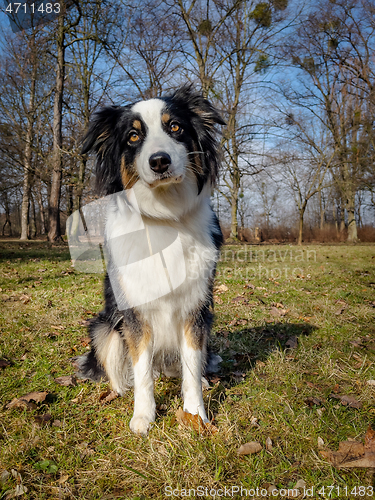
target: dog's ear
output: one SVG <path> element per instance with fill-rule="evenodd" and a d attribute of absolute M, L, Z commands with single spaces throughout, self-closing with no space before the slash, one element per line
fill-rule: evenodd
<path fill-rule="evenodd" d="M 226 123 L 218 111 L 208 100 L 204 98 L 202 94 L 194 90 L 192 85 L 184 85 L 175 92 L 172 97 L 175 102 L 182 101 L 184 107 L 188 104 L 189 109 L 200 118 L 205 125 L 210 128 L 217 124 L 222 125 L 226 125 Z"/>
<path fill-rule="evenodd" d="M 217 132 L 215 128 L 216 124 L 222 125 L 226 124 L 219 112 L 213 105 L 198 92 L 194 91 L 191 85 L 186 85 L 177 90 L 172 97 L 173 102 L 182 109 L 186 109 L 190 117 L 193 128 L 197 136 L 199 148 L 199 163 L 202 165 L 200 169 L 195 168 L 194 173 L 197 179 L 198 191 L 199 195 L 204 185 L 209 180 L 213 186 L 217 179 L 221 157 L 221 153 L 217 141 Z"/>
<path fill-rule="evenodd" d="M 90 121 L 88 130 L 82 142 L 81 154 L 85 154 L 92 150 L 97 154 L 104 151 L 108 146 L 110 142 L 110 138 L 113 137 L 118 122 L 122 112 L 122 108 L 115 106 L 111 106 L 109 107 L 105 107 L 94 113 Z"/>
<path fill-rule="evenodd" d="M 124 108 L 116 106 L 109 106 L 95 112 L 90 122 L 88 130 L 83 140 L 82 145 L 81 154 L 85 154 L 91 151 L 96 152 L 96 185 L 100 194 L 111 194 L 121 190 L 120 164 L 121 160 L 121 139 L 119 130 L 119 126 Z"/>

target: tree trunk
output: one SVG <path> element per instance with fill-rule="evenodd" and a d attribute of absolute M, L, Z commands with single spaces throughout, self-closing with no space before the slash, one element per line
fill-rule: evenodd
<path fill-rule="evenodd" d="M 323 206 L 322 193 L 320 189 L 319 192 L 319 198 L 320 216 L 320 230 L 323 230 L 324 228 L 324 221 L 325 211 Z"/>
<path fill-rule="evenodd" d="M 238 209 L 239 196 L 240 186 L 240 179 L 239 172 L 235 170 L 232 176 L 231 197 L 231 225 L 230 238 L 238 239 L 238 219 L 237 221 Z"/>
<path fill-rule="evenodd" d="M 87 157 L 88 156 L 84 155 L 80 162 L 78 177 L 78 181 L 76 189 L 76 193 L 74 198 L 73 207 L 73 215 L 70 227 L 67 227 L 67 233 L 69 230 L 69 239 L 70 243 L 78 243 L 78 231 L 80 219 L 79 211 L 81 207 L 83 193 L 86 168 L 87 161 Z"/>
<path fill-rule="evenodd" d="M 8 223 L 9 226 L 10 236 L 12 236 L 12 231 L 10 215 L 10 208 L 7 194 L 6 192 L 4 193 L 5 197 L 5 213 L 6 219 L 2 229 L 2 236 L 6 235 L 5 234 L 5 228 Z"/>
<path fill-rule="evenodd" d="M 303 239 L 303 235 L 304 217 L 304 209 L 301 209 L 299 213 L 299 231 L 297 244 L 300 245 L 302 245 Z"/>
<path fill-rule="evenodd" d="M 344 232 L 345 228 L 345 212 L 343 206 L 343 202 L 341 199 L 339 210 L 339 230 L 341 235 Z"/>
<path fill-rule="evenodd" d="M 32 193 L 30 189 L 31 212 L 30 225 L 30 236 L 31 238 L 35 238 L 37 234 L 37 227 L 36 214 L 34 198 Z"/>
<path fill-rule="evenodd" d="M 26 145 L 24 170 L 23 185 L 22 199 L 21 208 L 21 233 L 20 240 L 25 240 L 29 239 L 29 222 L 30 200 L 30 163 L 26 159 L 27 154 L 26 152 L 29 145 L 27 141 Z"/>
<path fill-rule="evenodd" d="M 51 187 L 51 191 L 49 201 L 49 225 L 48 238 L 50 242 L 61 240 L 60 213 L 61 183 L 62 185 L 62 110 L 64 86 L 65 68 L 65 44 L 64 15 L 61 14 L 58 21 L 57 40 L 57 63 L 56 86 L 54 101 L 53 136 L 53 167 Z"/>
<path fill-rule="evenodd" d="M 358 237 L 357 236 L 357 226 L 355 218 L 355 204 L 354 195 L 352 195 L 349 200 L 348 199 L 346 210 L 347 208 L 348 222 L 348 232 L 347 241 L 349 242 L 353 242 L 357 241 Z"/>
<path fill-rule="evenodd" d="M 21 211 L 21 233 L 20 240 L 26 240 L 30 237 L 29 230 L 29 221 L 31 186 L 33 176 L 32 157 L 32 146 L 34 134 L 34 123 L 36 82 L 37 74 L 36 52 L 35 43 L 35 33 L 33 32 L 30 42 L 30 46 L 32 70 L 30 91 L 29 106 L 27 114 L 27 119 L 26 140 L 24 156 L 24 166 L 23 189 Z"/>
<path fill-rule="evenodd" d="M 45 220 L 44 209 L 42 200 L 41 189 L 41 183 L 40 178 L 38 184 L 36 191 L 36 194 L 37 202 L 39 210 L 41 222 L 41 230 L 40 232 L 42 235 L 47 233 L 46 221 Z"/>

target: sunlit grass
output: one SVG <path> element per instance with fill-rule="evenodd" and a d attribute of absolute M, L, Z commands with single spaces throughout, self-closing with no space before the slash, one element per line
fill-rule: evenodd
<path fill-rule="evenodd" d="M 339 442 L 351 438 L 361 440 L 375 416 L 374 388 L 366 383 L 374 378 L 375 334 L 375 245 L 292 247 L 288 246 L 224 247 L 224 257 L 218 268 L 217 285 L 227 285 L 228 291 L 215 291 L 216 315 L 212 345 L 223 359 L 221 374 L 211 379 L 212 388 L 205 392 L 205 403 L 220 432 L 210 438 L 199 436 L 189 429 L 181 429 L 173 417 L 180 404 L 180 381 L 161 378 L 154 384 L 159 416 L 147 439 L 134 436 L 128 426 L 132 411 L 132 391 L 106 405 L 101 405 L 100 396 L 107 386 L 83 382 L 74 387 L 61 387 L 53 381 L 57 376 L 73 374 L 70 358 L 88 349 L 84 321 L 100 310 L 102 303 L 101 276 L 77 273 L 72 269 L 67 247 L 52 248 L 46 243 L 1 242 L 0 247 L 0 357 L 13 363 L 0 371 L 0 469 L 11 473 L 0 486 L 3 497 L 20 481 L 10 470 L 18 471 L 27 490 L 23 498 L 44 499 L 166 498 L 166 486 L 179 490 L 199 487 L 218 490 L 225 487 L 266 488 L 271 484 L 279 488 L 293 487 L 298 479 L 305 479 L 307 487 L 329 485 L 353 487 L 372 484 L 372 473 L 365 470 L 335 470 L 319 455 L 318 436 L 332 449 L 337 449 Z M 36 410 L 6 409 L 6 403 L 31 391 L 47 391 L 51 395 Z M 239 457 L 237 447 L 248 441 L 258 441 L 264 446 L 260 454 Z M 348 408 L 329 396 L 333 393 L 353 396 L 363 404 L 361 409 Z M 33 417 L 48 413 L 53 417 L 48 424 L 40 428 Z M 323 404 L 310 407 L 306 402 L 307 397 L 318 397 Z M 267 436 L 273 441 L 272 451 L 264 449 Z"/>

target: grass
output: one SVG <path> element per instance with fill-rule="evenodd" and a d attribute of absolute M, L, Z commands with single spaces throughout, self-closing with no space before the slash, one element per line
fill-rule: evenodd
<path fill-rule="evenodd" d="M 314 488 L 314 498 L 358 498 L 356 487 L 374 485 L 373 471 L 364 469 L 335 469 L 319 455 L 318 436 L 331 449 L 337 450 L 339 442 L 349 438 L 362 440 L 369 424 L 375 420 L 374 387 L 366 383 L 375 377 L 375 328 L 374 323 L 375 245 L 335 246 L 225 246 L 219 267 L 215 293 L 216 313 L 212 344 L 223 359 L 221 372 L 210 380 L 211 387 L 204 395 L 206 406 L 220 432 L 210 438 L 197 435 L 193 430 L 179 428 L 174 416 L 181 403 L 179 380 L 160 378 L 154 383 L 158 417 L 147 439 L 132 435 L 128 426 L 132 411 L 132 391 L 106 405 L 101 404 L 100 397 L 107 385 L 80 381 L 75 387 L 62 387 L 53 380 L 57 377 L 74 373 L 69 359 L 88 350 L 84 321 L 100 310 L 102 303 L 101 276 L 77 273 L 72 267 L 67 247 L 54 247 L 42 242 L 19 243 L 3 240 L 0 245 L 0 358 L 12 362 L 0 371 L 0 498 L 5 498 L 20 483 L 28 490 L 20 499 L 166 499 L 173 489 L 181 497 L 195 487 L 201 498 L 211 498 L 210 490 L 245 488 L 292 488 L 299 479 L 304 479 L 308 488 Z M 48 397 L 34 409 L 5 408 L 10 401 L 32 391 L 48 391 Z M 259 441 L 264 449 L 256 455 L 238 456 L 237 448 L 248 441 Z M 363 404 L 360 409 L 344 406 L 332 393 L 352 396 Z M 43 426 L 34 417 L 50 413 L 52 419 Z M 265 450 L 267 437 L 273 441 L 272 451 Z M 309 396 L 321 399 L 319 404 L 308 403 Z M 329 485 L 336 486 L 329 495 Z"/>

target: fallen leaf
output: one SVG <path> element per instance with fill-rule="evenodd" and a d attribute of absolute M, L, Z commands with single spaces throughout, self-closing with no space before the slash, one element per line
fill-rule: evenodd
<path fill-rule="evenodd" d="M 30 296 L 26 294 L 22 294 L 19 296 L 19 300 L 24 304 L 26 304 L 31 301 L 31 296 Z"/>
<path fill-rule="evenodd" d="M 71 375 L 67 376 L 62 376 L 54 379 L 57 384 L 64 386 L 76 386 L 77 384 L 77 380 L 75 376 L 74 375 Z"/>
<path fill-rule="evenodd" d="M 351 408 L 360 409 L 362 408 L 363 404 L 352 396 L 343 395 L 343 396 L 336 394 L 331 393 L 329 397 L 340 400 L 343 405 Z"/>
<path fill-rule="evenodd" d="M 289 338 L 285 345 L 286 348 L 292 349 L 297 348 L 298 344 L 298 340 L 296 336 L 293 336 Z"/>
<path fill-rule="evenodd" d="M 61 325 L 51 325 L 51 328 L 58 330 L 65 330 L 65 327 Z"/>
<path fill-rule="evenodd" d="M 204 423 L 202 418 L 198 415 L 193 415 L 185 411 L 180 407 L 176 412 L 176 416 L 177 422 L 186 427 L 191 427 L 200 434 L 213 435 L 218 432 L 218 428 L 211 423 L 210 422 Z"/>
<path fill-rule="evenodd" d="M 337 452 L 330 450 L 321 450 L 320 454 L 325 458 L 333 465 L 338 468 L 375 468 L 375 433 L 370 424 L 365 436 L 365 444 L 357 441 L 345 441 L 339 443 L 339 448 Z"/>
<path fill-rule="evenodd" d="M 78 325 L 87 327 L 88 326 L 90 325 L 91 321 L 90 319 L 83 319 L 81 320 L 77 321 Z"/>
<path fill-rule="evenodd" d="M 256 288 L 255 285 L 249 283 L 249 284 L 244 285 L 244 288 L 249 288 L 254 290 Z"/>
<path fill-rule="evenodd" d="M 271 484 L 267 487 L 267 491 L 269 495 L 270 496 L 274 496 L 279 494 L 277 487 L 273 484 Z M 275 494 L 272 493 L 275 491 Z"/>
<path fill-rule="evenodd" d="M 0 359 L 0 367 L 1 369 L 6 368 L 6 367 L 11 365 L 11 362 L 4 359 Z"/>
<path fill-rule="evenodd" d="M 308 382 L 307 380 L 306 385 L 309 387 L 317 390 L 320 391 L 322 390 L 322 387 L 309 381 Z"/>
<path fill-rule="evenodd" d="M 306 483 L 303 479 L 299 479 L 295 485 L 294 488 L 297 489 L 305 489 L 306 487 Z"/>
<path fill-rule="evenodd" d="M 42 392 L 32 392 L 28 393 L 20 398 L 21 399 L 25 401 L 30 401 L 32 400 L 39 403 L 40 402 L 44 402 L 48 394 L 47 390 Z"/>
<path fill-rule="evenodd" d="M 355 340 L 348 342 L 355 347 L 363 347 L 363 339 L 355 339 Z"/>
<path fill-rule="evenodd" d="M 342 304 L 344 304 L 346 306 L 348 305 L 346 301 L 343 299 L 339 299 L 335 301 L 335 303 Z"/>
<path fill-rule="evenodd" d="M 108 389 L 108 390 L 104 392 L 100 395 L 99 400 L 100 400 L 102 405 L 103 405 L 112 401 L 118 397 L 120 395 L 115 391 L 110 390 L 112 389 Z"/>
<path fill-rule="evenodd" d="M 318 447 L 319 449 L 323 449 L 325 447 L 324 440 L 320 437 L 318 437 L 317 441 Z"/>
<path fill-rule="evenodd" d="M 345 311 L 347 306 L 343 306 L 335 312 L 336 315 L 340 315 Z"/>
<path fill-rule="evenodd" d="M 309 397 L 304 400 L 305 404 L 309 406 L 310 407 L 323 405 L 323 401 L 318 398 L 314 397 Z"/>
<path fill-rule="evenodd" d="M 230 301 L 233 303 L 237 303 L 248 304 L 248 300 L 243 296 L 238 296 L 234 298 Z"/>
<path fill-rule="evenodd" d="M 17 484 L 14 490 L 9 491 L 5 498 L 5 500 L 9 500 L 13 498 L 15 498 L 24 494 L 28 491 L 26 487 L 21 484 Z"/>
<path fill-rule="evenodd" d="M 52 417 L 49 413 L 42 415 L 38 415 L 34 417 L 35 422 L 41 426 L 48 424 L 51 421 Z"/>
<path fill-rule="evenodd" d="M 259 428 L 260 426 L 258 422 L 258 418 L 254 416 L 250 419 L 250 424 L 252 427 L 256 427 Z"/>
<path fill-rule="evenodd" d="M 24 408 L 28 409 L 33 410 L 37 408 L 37 406 L 35 403 L 23 401 L 22 399 L 14 398 L 11 402 L 6 405 L 7 410 L 8 409 L 19 408 Z"/>
<path fill-rule="evenodd" d="M 228 326 L 243 326 L 247 324 L 249 322 L 245 319 L 235 319 L 231 321 Z"/>
<path fill-rule="evenodd" d="M 243 455 L 254 454 L 260 452 L 262 449 L 261 443 L 253 441 L 241 445 L 237 452 L 239 455 Z"/>
<path fill-rule="evenodd" d="M 22 482 L 22 478 L 20 473 L 16 470 L 15 469 L 11 469 L 11 473 L 14 478 L 15 479 L 19 482 Z"/>
<path fill-rule="evenodd" d="M 289 310 L 290 309 L 283 309 L 285 308 L 280 309 L 274 306 L 272 306 L 270 311 L 272 315 L 276 316 L 280 316 L 282 317 L 286 315 Z"/>
<path fill-rule="evenodd" d="M 3 470 L 0 474 L 0 485 L 4 485 L 7 481 L 10 475 L 10 474 L 7 470 Z"/>
<path fill-rule="evenodd" d="M 62 475 L 58 481 L 56 481 L 60 484 L 63 484 L 64 483 L 69 479 L 69 475 L 63 475 L 63 477 Z"/>
<path fill-rule="evenodd" d="M 265 444 L 265 446 L 268 451 L 272 451 L 273 447 L 273 445 L 272 441 L 270 437 L 267 437 Z"/>
<path fill-rule="evenodd" d="M 25 395 L 19 398 L 15 398 L 9 403 L 6 406 L 7 409 L 16 408 L 22 408 L 35 409 L 37 406 L 34 404 L 37 403 L 44 402 L 49 392 L 45 391 L 43 392 L 32 392 Z"/>
<path fill-rule="evenodd" d="M 229 289 L 225 284 L 221 284 L 223 285 L 220 285 L 214 288 L 214 293 L 218 294 L 223 293 L 229 290 Z"/>

